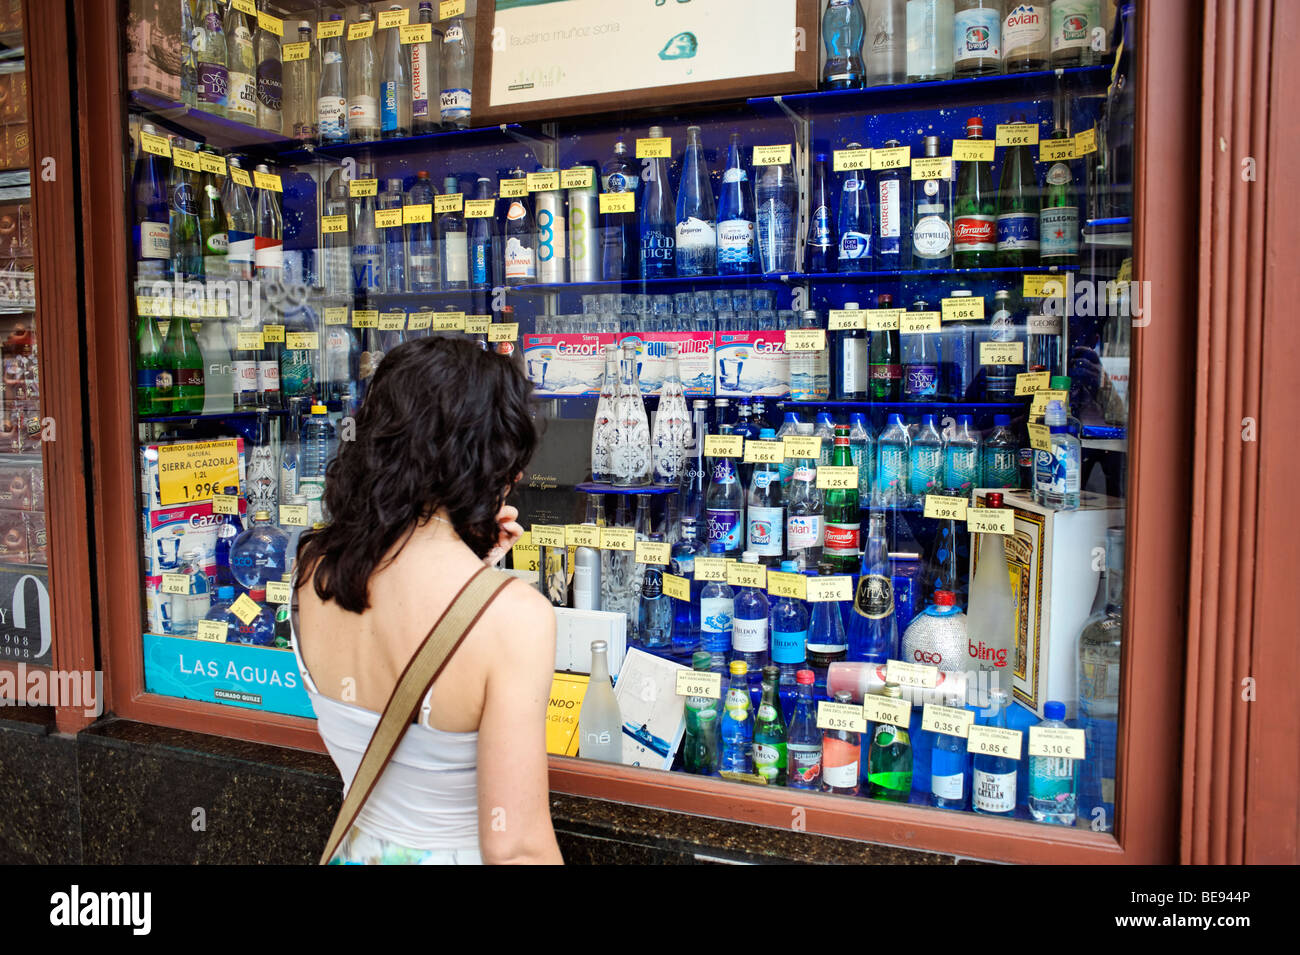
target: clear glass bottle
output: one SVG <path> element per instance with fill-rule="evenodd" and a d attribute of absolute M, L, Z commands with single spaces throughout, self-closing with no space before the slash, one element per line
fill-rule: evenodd
<path fill-rule="evenodd" d="M 432 26 L 434 18 L 431 0 L 421 0 L 418 9 L 418 24 L 431 24 L 431 42 L 409 44 L 413 134 L 424 135 L 438 130 L 441 124 L 440 103 L 441 85 L 440 66 L 443 32 Z"/>
<path fill-rule="evenodd" d="M 912 439 L 909 460 L 909 486 L 913 496 L 919 498 L 927 494 L 940 494 L 943 490 L 944 456 L 944 442 L 934 415 L 923 415 L 920 427 Z"/>
<path fill-rule="evenodd" d="M 950 179 L 940 178 L 913 181 L 912 224 L 912 269 L 941 269 L 951 267 L 953 250 L 952 199 L 952 183 Z M 925 136 L 923 150 L 926 157 L 940 156 L 940 139 L 936 136 Z M 912 4 L 920 0 L 909 0 Z"/>
<path fill-rule="evenodd" d="M 610 682 L 606 640 L 596 640 L 591 643 L 591 673 L 579 714 L 579 758 L 615 763 L 622 763 L 622 720 L 621 711 Z"/>
<path fill-rule="evenodd" d="M 1020 484 L 1018 457 L 1019 442 L 1010 428 L 1010 415 L 995 415 L 993 432 L 981 444 L 981 486 L 1014 489 L 1018 488 Z"/>
<path fill-rule="evenodd" d="M 438 290 L 440 268 L 436 237 L 436 225 L 432 221 L 420 223 L 413 222 L 402 227 L 407 232 L 407 262 L 409 287 L 412 292 L 428 292 Z M 416 179 L 407 192 L 406 206 L 429 205 L 431 213 L 435 191 L 427 170 L 418 170 Z"/>
<path fill-rule="evenodd" d="M 1075 825 L 1077 810 L 1076 760 L 1065 757 L 1030 756 L 1028 763 L 1028 806 L 1034 821 L 1070 827 Z M 1065 729 L 1065 705 L 1059 701 L 1047 701 L 1044 708 L 1044 719 L 1037 725 L 1047 728 Z"/>
<path fill-rule="evenodd" d="M 733 603 L 732 644 L 734 658 L 745 662 L 752 673 L 758 673 L 768 665 L 769 627 L 770 606 L 767 596 L 762 589 L 742 586 L 737 588 Z M 750 549 L 742 554 L 742 562 L 752 564 L 759 563 L 759 555 Z"/>
<path fill-rule="evenodd" d="M 1109 528 L 1106 535 L 1105 608 L 1103 613 L 1089 618 L 1078 639 L 1078 709 L 1077 724 L 1085 733 L 1086 745 L 1085 756 L 1079 767 L 1078 810 L 1084 822 L 1097 831 L 1112 831 L 1114 824 L 1114 798 L 1123 640 L 1123 612 L 1125 553 L 1125 536 L 1123 528 Z"/>
<path fill-rule="evenodd" d="M 859 773 L 861 746 L 860 734 L 852 730 L 826 729 L 822 734 L 821 787 L 823 792 L 857 796 L 859 790 Z M 843 690 L 835 693 L 835 702 L 848 704 L 853 697 L 849 691 Z"/>
<path fill-rule="evenodd" d="M 256 55 L 252 29 L 246 14 L 232 6 L 227 9 L 225 21 L 228 84 L 227 117 L 253 126 L 257 125 Z"/>
<path fill-rule="evenodd" d="M 399 226 L 384 229 L 382 239 L 383 262 L 382 277 L 384 290 L 389 293 L 399 293 L 407 291 L 407 263 L 405 230 Z M 376 197 L 376 208 L 380 210 L 399 210 L 404 206 L 405 198 L 402 179 L 398 178 L 391 178 L 386 181 L 386 189 Z"/>
<path fill-rule="evenodd" d="M 636 634 L 639 645 L 647 650 L 666 650 L 670 649 L 673 618 L 672 600 L 663 592 L 662 567 L 652 564 L 646 564 L 642 575 L 638 605 Z M 649 540 L 662 543 L 663 534 L 652 533 Z"/>
<path fill-rule="evenodd" d="M 713 194 L 707 164 L 705 160 L 698 125 L 687 128 L 687 140 L 677 196 L 675 238 L 675 259 L 678 278 L 690 278 L 715 274 L 717 250 L 717 219 Z"/>
<path fill-rule="evenodd" d="M 727 154 L 727 164 L 723 175 L 718 210 L 717 245 L 717 272 L 722 275 L 749 274 L 753 272 L 757 254 L 755 246 L 755 206 L 747 171 L 743 162 L 740 135 L 732 132 Z"/>
<path fill-rule="evenodd" d="M 667 345 L 667 370 L 659 392 L 659 403 L 655 414 L 651 441 L 653 450 L 653 480 L 656 485 L 674 485 L 678 483 L 686 458 L 686 446 L 691 433 L 691 423 L 679 369 L 678 347 L 675 342 Z"/>
<path fill-rule="evenodd" d="M 798 189 L 793 166 L 786 164 L 764 166 L 757 176 L 756 191 L 756 236 L 761 271 L 765 274 L 791 272 L 795 270 L 798 226 Z"/>
<path fill-rule="evenodd" d="M 612 483 L 613 476 L 610 461 L 616 427 L 614 416 L 614 397 L 618 380 L 618 363 L 617 346 L 608 343 L 604 348 L 604 372 L 593 424 L 591 451 L 591 472 L 593 483 Z"/>
<path fill-rule="evenodd" d="M 199 0 L 194 19 L 195 38 L 193 44 L 195 51 L 197 74 L 196 100 L 198 109 L 224 118 L 227 114 L 229 91 L 229 74 L 227 64 L 227 45 L 224 25 L 215 0 Z"/>
<path fill-rule="evenodd" d="M 370 142 L 378 139 L 380 130 L 379 89 L 379 68 L 372 35 L 364 38 L 348 41 L 347 54 L 347 88 L 348 134 L 351 142 Z M 373 15 L 367 6 L 363 5 L 359 15 L 360 23 L 373 22 Z"/>
<path fill-rule="evenodd" d="M 951 79 L 953 74 L 953 45 L 950 41 L 953 36 L 954 0 L 907 0 L 907 73 L 909 82 L 915 82 Z"/>
<path fill-rule="evenodd" d="M 898 645 L 892 572 L 890 568 L 884 514 L 874 511 L 869 517 L 867 538 L 863 548 L 862 562 L 847 633 L 848 660 L 882 664 L 893 657 Z"/>
<path fill-rule="evenodd" d="M 718 771 L 721 745 L 720 736 L 720 702 L 716 697 L 700 696 L 688 696 L 685 701 L 685 734 L 683 738 L 683 765 L 686 772 L 698 775 L 716 775 Z M 692 663 L 694 671 L 709 671 L 711 661 L 710 654 L 701 651 L 694 653 Z"/>
<path fill-rule="evenodd" d="M 441 287 L 443 291 L 466 289 L 469 284 L 468 232 L 465 218 L 461 209 L 455 209 L 438 216 L 437 228 L 438 238 L 441 248 Z M 460 188 L 456 177 L 445 177 L 443 195 L 459 194 Z"/>
<path fill-rule="evenodd" d="M 283 127 L 283 68 L 281 58 L 281 38 L 274 33 L 259 26 L 257 37 L 256 92 L 257 104 L 257 124 L 260 129 L 281 134 Z"/>
<path fill-rule="evenodd" d="M 400 138 L 410 136 L 412 131 L 412 94 L 411 61 L 407 48 L 400 43 L 400 29 L 391 28 L 383 33 L 383 55 L 381 67 L 380 98 L 380 116 L 381 136 L 385 139 Z M 394 4 L 389 7 L 389 11 L 402 10 L 402 6 Z"/>
<path fill-rule="evenodd" d="M 254 512 L 252 523 L 236 537 L 231 547 L 231 571 L 237 583 L 247 590 L 264 587 L 267 581 L 281 581 L 287 569 L 287 556 L 288 536 L 276 526 L 270 513 L 264 509 Z"/>
<path fill-rule="evenodd" d="M 907 80 L 906 0 L 867 0 L 865 13 L 866 23 L 864 52 L 865 68 L 865 87 L 900 84 Z"/>
<path fill-rule="evenodd" d="M 441 58 L 441 71 L 443 79 L 440 101 L 441 123 L 448 128 L 469 128 L 472 103 L 472 53 L 464 21 L 461 17 L 454 17 L 449 23 L 443 39 Z"/>
<path fill-rule="evenodd" d="M 314 142 L 317 134 L 317 105 L 318 87 L 313 75 L 318 56 L 312 38 L 312 27 L 306 20 L 297 23 L 297 43 L 308 43 L 309 54 L 307 58 L 288 61 L 282 64 L 283 86 L 283 130 L 286 135 L 298 140 Z"/>
<path fill-rule="evenodd" d="M 619 486 L 642 486 L 650 483 L 652 469 L 650 431 L 640 387 L 635 343 L 625 342 L 622 351 L 619 385 L 614 398 L 614 417 L 615 428 L 611 442 L 610 466 L 613 476 L 613 483 Z"/>
<path fill-rule="evenodd" d="M 344 38 L 340 36 L 321 40 L 321 67 L 316 104 L 318 134 L 321 145 L 341 144 L 349 140 L 349 123 L 347 93 L 347 76 L 344 69 L 343 50 Z M 343 19 L 341 14 L 333 14 L 329 17 L 331 22 Z"/>
<path fill-rule="evenodd" d="M 974 811 L 978 813 L 1011 816 L 1015 814 L 1018 760 L 999 755 L 978 753 L 974 756 L 973 769 L 972 803 Z M 987 718 L 981 720 L 982 725 L 1006 729 L 1009 698 L 1007 691 L 1000 688 L 989 691 L 989 705 Z"/>
<path fill-rule="evenodd" d="M 840 199 L 837 222 L 838 245 L 837 252 L 837 270 L 841 272 L 871 271 L 873 262 L 872 241 L 875 233 L 869 184 L 873 177 L 868 171 L 847 171 L 842 175 Z M 851 142 L 844 149 L 856 150 L 861 148 L 861 143 Z"/>
<path fill-rule="evenodd" d="M 280 280 L 283 273 L 283 224 L 279 193 L 269 189 L 257 189 L 257 229 L 254 240 L 254 262 L 256 274 L 259 279 L 275 281 Z M 264 164 L 257 164 L 256 172 L 269 173 L 269 167 Z"/>
<path fill-rule="evenodd" d="M 210 583 L 205 569 L 202 550 L 192 549 L 182 555 L 180 567 L 174 572 L 185 575 L 187 582 L 187 589 L 185 594 L 170 594 L 168 601 L 171 634 L 187 637 L 196 633 L 199 620 L 204 619 L 211 605 Z"/>

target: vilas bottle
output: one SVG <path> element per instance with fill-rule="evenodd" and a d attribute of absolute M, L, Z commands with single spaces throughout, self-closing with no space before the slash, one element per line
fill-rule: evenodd
<path fill-rule="evenodd" d="M 672 601 L 663 591 L 662 567 L 653 564 L 645 564 L 643 570 L 639 593 L 636 634 L 639 645 L 648 650 L 668 650 L 671 644 L 673 614 Z M 652 542 L 662 542 L 663 534 L 653 533 L 648 536 Z"/>
<path fill-rule="evenodd" d="M 890 569 L 883 513 L 873 512 L 870 517 L 859 577 L 847 634 L 848 660 L 872 663 L 883 663 L 892 658 L 898 645 L 892 573 Z"/>

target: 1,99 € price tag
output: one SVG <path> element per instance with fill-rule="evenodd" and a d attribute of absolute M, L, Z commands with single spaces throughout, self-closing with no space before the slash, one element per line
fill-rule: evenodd
<path fill-rule="evenodd" d="M 738 458 L 743 457 L 744 437 L 740 435 L 706 435 L 704 452 L 706 457 L 715 457 Z"/>
<path fill-rule="evenodd" d="M 726 579 L 728 584 L 733 587 L 748 587 L 760 589 L 766 589 L 766 565 L 736 561 L 728 561 L 726 568 Z"/>
<path fill-rule="evenodd" d="M 1048 727 L 1034 726 L 1029 728 L 1028 755 L 1043 757 L 1061 757 L 1073 759 L 1084 759 L 1086 742 L 1084 730 L 1059 727 Z"/>
<path fill-rule="evenodd" d="M 662 583 L 663 593 L 675 600 L 690 601 L 690 589 L 689 582 L 684 577 L 664 572 L 662 576 Z"/>
<path fill-rule="evenodd" d="M 867 718 L 873 722 L 890 724 L 905 729 L 909 726 L 912 705 L 909 699 L 886 697 L 873 694 L 869 694 L 864 697 L 862 709 Z"/>
<path fill-rule="evenodd" d="M 852 465 L 833 466 L 829 465 L 822 465 L 817 468 L 817 476 L 816 485 L 819 489 L 828 490 L 844 490 L 857 488 L 859 475 L 857 467 Z"/>
<path fill-rule="evenodd" d="M 728 559 L 719 557 L 697 557 L 694 562 L 694 578 L 699 581 L 710 581 L 725 582 L 727 578 L 727 569 Z"/>
<path fill-rule="evenodd" d="M 826 576 L 810 577 L 806 579 L 806 601 L 811 602 L 839 602 L 851 600 L 853 596 L 851 576 L 846 575 L 830 575 Z"/>
<path fill-rule="evenodd" d="M 722 674 L 716 672 L 679 669 L 676 674 L 676 695 L 702 697 L 717 699 L 721 697 L 721 682 Z"/>
<path fill-rule="evenodd" d="M 616 551 L 633 551 L 635 546 L 635 530 L 631 528 L 615 528 L 605 527 L 600 530 L 600 549 Z"/>
<path fill-rule="evenodd" d="M 968 753 L 1000 756 L 1017 760 L 1021 759 L 1021 731 L 978 725 L 969 726 L 967 741 L 967 749 Z"/>
<path fill-rule="evenodd" d="M 892 682 L 897 684 L 901 687 L 914 687 L 928 689 L 933 688 L 937 685 L 939 672 L 936 666 L 908 662 L 890 659 L 886 663 L 886 682 Z"/>
<path fill-rule="evenodd" d="M 817 727 L 821 729 L 836 730 L 863 733 L 867 731 L 866 720 L 862 706 L 850 703 L 819 701 L 817 713 Z"/>
<path fill-rule="evenodd" d="M 661 566 L 667 566 L 670 561 L 670 552 L 671 546 L 668 542 L 644 541 L 637 541 L 635 548 L 635 562 L 642 564 L 649 564 Z"/>
<path fill-rule="evenodd" d="M 544 525 L 533 525 L 531 531 L 533 543 L 540 547 L 566 547 L 566 530 L 564 526 Z"/>
<path fill-rule="evenodd" d="M 921 726 L 924 730 L 962 738 L 967 738 L 975 714 L 968 710 L 931 703 L 924 703 Z"/>
<path fill-rule="evenodd" d="M 968 504 L 968 499 L 963 497 L 925 494 L 923 517 L 935 519 L 965 520 Z"/>
<path fill-rule="evenodd" d="M 992 508 L 972 507 L 967 510 L 967 522 L 969 531 L 975 533 L 989 533 L 1003 535 L 1010 535 L 1014 533 L 1014 511 L 1009 508 Z"/>
<path fill-rule="evenodd" d="M 198 640 L 209 642 L 227 642 L 228 622 L 223 620 L 198 620 L 196 636 Z"/>

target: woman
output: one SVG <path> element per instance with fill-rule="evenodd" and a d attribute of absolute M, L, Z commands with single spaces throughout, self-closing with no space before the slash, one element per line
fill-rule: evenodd
<path fill-rule="evenodd" d="M 294 645 L 325 743 L 348 786 L 400 674 L 462 587 L 506 552 L 523 532 L 505 498 L 529 461 L 538 441 L 529 403 L 530 384 L 511 361 L 463 339 L 431 337 L 403 344 L 384 357 L 357 417 L 353 441 L 344 439 L 328 470 L 324 500 L 331 522 L 303 536 L 299 549 Z M 517 579 L 505 584 L 453 652 L 331 862 L 379 863 L 561 863 L 549 815 L 545 720 L 554 663 L 556 623 L 547 599 Z"/>

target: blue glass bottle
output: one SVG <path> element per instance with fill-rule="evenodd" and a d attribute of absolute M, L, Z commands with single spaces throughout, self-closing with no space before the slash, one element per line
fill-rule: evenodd
<path fill-rule="evenodd" d="M 239 642 L 239 629 L 242 621 L 231 611 L 230 607 L 236 598 L 235 586 L 231 585 L 217 587 L 214 601 L 204 617 L 205 620 L 222 622 L 226 624 L 226 642 L 233 643 Z"/>
<path fill-rule="evenodd" d="M 869 173 L 849 170 L 843 174 L 837 224 L 838 231 L 837 268 L 839 272 L 870 271 L 872 267 L 871 241 L 874 235 L 869 187 Z M 849 143 L 846 148 L 852 150 L 861 148 L 860 143 Z"/>
<path fill-rule="evenodd" d="M 492 283 L 493 241 L 493 226 L 495 215 L 485 218 L 480 217 L 468 218 L 469 283 L 471 288 L 480 289 L 489 287 Z M 493 200 L 491 180 L 485 177 L 479 177 L 476 184 L 475 199 L 480 200 Z"/>
<path fill-rule="evenodd" d="M 719 275 L 734 275 L 749 274 L 755 271 L 756 254 L 755 237 L 755 210 L 751 187 L 743 161 L 739 134 L 732 133 L 729 143 L 726 168 L 724 172 L 718 208 L 717 253 L 717 271 Z"/>
<path fill-rule="evenodd" d="M 723 672 L 732 642 L 734 607 L 734 591 L 725 581 L 707 581 L 700 591 L 700 647 L 711 654 L 713 662 L 710 668 L 718 672 Z M 722 541 L 714 541 L 709 544 L 709 557 L 722 558 L 725 554 Z"/>
<path fill-rule="evenodd" d="M 257 511 L 254 516 L 253 523 L 236 537 L 231 547 L 231 569 L 236 582 L 242 587 L 249 590 L 265 586 L 267 581 L 281 581 L 286 568 L 287 535 L 272 523 L 268 511 Z"/>
<path fill-rule="evenodd" d="M 768 598 L 761 588 L 737 587 L 735 598 L 732 637 L 733 659 L 745 661 L 751 675 L 760 675 L 763 667 L 768 665 L 769 619 L 770 608 Z M 741 558 L 744 563 L 758 565 L 758 555 L 752 551 L 746 551 Z"/>
<path fill-rule="evenodd" d="M 671 547 L 670 572 L 689 580 L 690 596 L 689 601 L 673 601 L 674 612 L 671 649 L 674 655 L 683 655 L 694 652 L 700 645 L 699 597 L 703 584 L 697 581 L 694 574 L 694 561 L 699 548 L 697 537 L 697 522 L 692 518 L 682 518 L 680 539 Z"/>
<path fill-rule="evenodd" d="M 601 215 L 602 277 L 605 281 L 637 279 L 639 272 L 640 246 L 638 211 L 628 213 L 608 213 Z M 615 143 L 613 158 L 605 164 L 602 170 L 603 191 L 607 193 L 637 192 L 641 177 L 622 139 Z M 634 208 L 639 209 L 640 202 L 635 202 Z"/>
<path fill-rule="evenodd" d="M 908 233 L 910 222 L 909 200 L 910 196 L 910 177 L 906 169 L 889 169 L 878 171 L 875 176 L 876 236 L 874 256 L 876 268 L 883 270 L 893 270 L 905 268 L 904 252 L 910 248 Z M 884 148 L 894 148 L 900 145 L 900 141 L 891 139 L 885 142 Z"/>
<path fill-rule="evenodd" d="M 853 608 L 847 633 L 848 660 L 882 664 L 894 657 L 898 641 L 893 588 L 883 512 L 873 512 L 870 517 L 857 588 L 854 595 Z"/>
<path fill-rule="evenodd" d="M 645 279 L 671 277 L 675 275 L 676 212 L 667 159 L 655 158 L 647 160 L 644 194 L 640 205 L 641 273 Z M 650 127 L 650 138 L 661 138 L 663 134 L 661 127 Z"/>
<path fill-rule="evenodd" d="M 259 607 L 258 613 L 247 623 L 237 620 L 238 626 L 234 632 L 228 631 L 227 642 L 237 642 L 250 645 L 267 647 L 273 645 L 275 620 L 273 610 L 265 603 L 266 597 L 264 587 L 260 586 L 251 590 L 248 595 Z"/>
<path fill-rule="evenodd" d="M 966 810 L 969 798 L 969 785 L 970 757 L 967 751 L 967 741 L 961 737 L 937 732 L 931 734 L 933 738 L 930 763 L 931 785 L 929 801 L 931 806 L 957 810 Z M 945 705 L 956 708 L 963 707 L 961 695 L 945 698 Z"/>
<path fill-rule="evenodd" d="M 975 812 L 1007 816 L 1014 816 L 1016 803 L 1017 761 L 1005 756 L 979 753 L 974 756 L 973 766 L 972 804 Z M 979 720 L 982 725 L 1006 729 L 1008 697 L 1005 689 L 998 688 L 989 690 L 989 706 L 986 717 Z"/>
<path fill-rule="evenodd" d="M 689 278 L 716 274 L 717 222 L 713 193 L 705 160 L 698 126 L 689 126 L 687 132 L 687 143 L 683 160 L 675 214 L 675 256 L 677 277 Z"/>
<path fill-rule="evenodd" d="M 235 539 L 244 529 L 241 519 L 236 515 L 223 515 L 217 529 L 217 535 L 214 552 L 215 573 L 211 588 L 213 592 L 223 586 L 233 586 L 236 582 L 231 569 L 230 560 L 230 552 Z M 238 496 L 238 488 L 234 486 L 224 487 L 224 494 L 231 496 Z"/>
<path fill-rule="evenodd" d="M 770 614 L 771 660 L 780 670 L 779 681 L 783 715 L 788 723 L 793 706 L 793 697 L 797 671 L 805 668 L 806 663 L 809 622 L 809 613 L 803 601 L 794 598 L 778 597 L 772 606 Z M 798 563 L 784 560 L 781 565 L 782 572 L 799 573 Z"/>
<path fill-rule="evenodd" d="M 133 173 L 132 194 L 134 205 L 134 251 L 137 279 L 141 281 L 166 279 L 171 277 L 170 202 L 166 162 L 161 156 L 140 149 Z M 141 131 L 157 136 L 156 128 L 149 124 L 144 124 Z"/>
<path fill-rule="evenodd" d="M 831 272 L 837 245 L 830 206 L 831 202 L 828 183 L 827 155 L 819 152 L 814 158 L 809 196 L 809 217 L 804 256 L 803 271 L 808 272 Z"/>
<path fill-rule="evenodd" d="M 865 32 L 865 18 L 858 0 L 830 0 L 823 14 L 821 31 L 826 54 L 822 75 L 822 89 L 853 89 L 863 86 L 864 69 L 861 53 Z"/>
<path fill-rule="evenodd" d="M 663 571 L 659 565 L 645 564 L 639 594 L 637 617 L 637 639 L 642 648 L 658 651 L 667 650 L 671 647 L 674 612 L 671 599 L 663 592 Z M 663 534 L 651 533 L 650 540 L 654 542 L 662 542 Z"/>

